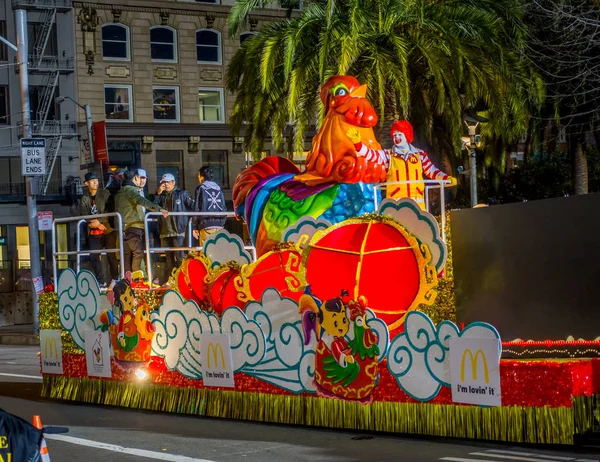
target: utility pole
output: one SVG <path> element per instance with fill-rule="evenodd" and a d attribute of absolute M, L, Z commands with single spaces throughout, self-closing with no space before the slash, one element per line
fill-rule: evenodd
<path fill-rule="evenodd" d="M 478 203 L 477 194 L 477 181 L 476 140 L 476 125 L 469 125 L 468 130 L 469 130 L 470 144 L 469 148 L 470 168 L 470 181 L 471 203 L 471 207 L 475 207 Z"/>
<path fill-rule="evenodd" d="M 38 298 L 34 282 L 36 278 L 41 277 L 41 269 L 38 224 L 36 195 L 38 188 L 38 179 L 27 175 L 26 180 L 26 188 L 28 215 L 30 256 L 32 302 L 33 310 L 34 334 L 38 334 L 40 329 L 39 320 L 39 307 Z M 27 24 L 27 12 L 23 9 L 15 9 L 15 18 L 17 41 L 17 60 L 19 64 L 20 79 L 22 122 L 22 138 L 31 138 L 32 135 L 30 117 L 29 89 L 28 76 L 28 47 Z"/>
<path fill-rule="evenodd" d="M 93 135 L 93 128 L 91 108 L 89 104 L 85 104 L 83 107 L 85 112 L 86 121 L 90 153 L 90 160 L 92 163 L 95 162 L 94 148 Z"/>

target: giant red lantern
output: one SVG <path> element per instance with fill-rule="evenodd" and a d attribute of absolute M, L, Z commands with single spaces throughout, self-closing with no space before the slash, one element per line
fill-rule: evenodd
<path fill-rule="evenodd" d="M 263 292 L 270 287 L 276 289 L 282 297 L 290 298 L 298 301 L 302 294 L 305 283 L 304 269 L 302 265 L 302 257 L 300 251 L 289 243 L 279 243 L 274 250 L 263 255 L 256 261 L 249 265 L 245 265 L 242 269 L 240 278 L 236 282 L 240 291 L 240 296 L 244 301 L 261 300 Z"/>
<path fill-rule="evenodd" d="M 369 300 L 369 308 L 393 330 L 401 326 L 408 311 L 416 308 L 421 304 L 431 304 L 435 300 L 437 280 L 435 267 L 428 265 L 431 257 L 428 247 L 422 244 L 396 221 L 386 217 L 364 217 L 347 220 L 317 233 L 310 242 L 305 263 L 307 281 L 314 295 L 322 300 L 326 300 L 339 296 L 342 289 L 346 289 L 356 300 L 360 294 Z"/>

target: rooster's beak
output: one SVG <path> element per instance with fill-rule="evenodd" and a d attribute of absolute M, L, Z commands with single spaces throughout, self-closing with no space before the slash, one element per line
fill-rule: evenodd
<path fill-rule="evenodd" d="M 367 88 L 367 86 L 368 85 L 364 84 L 354 89 L 350 94 L 351 97 L 366 98 Z"/>

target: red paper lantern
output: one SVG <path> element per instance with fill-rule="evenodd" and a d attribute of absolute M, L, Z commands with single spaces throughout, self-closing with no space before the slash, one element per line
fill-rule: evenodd
<path fill-rule="evenodd" d="M 369 302 L 369 308 L 392 329 L 399 327 L 403 322 L 407 312 L 422 303 L 433 303 L 435 292 L 431 290 L 437 285 L 434 266 L 427 266 L 431 258 L 428 249 L 422 245 L 399 224 L 390 219 L 379 217 L 375 219 L 363 218 L 346 220 L 316 234 L 311 242 L 306 264 L 306 278 L 314 295 L 323 300 L 327 300 L 339 296 L 342 289 L 346 289 L 355 299 L 360 295 L 365 296 Z"/>
<path fill-rule="evenodd" d="M 187 300 L 192 300 L 200 305 L 207 300 L 207 294 L 208 290 L 206 286 L 206 277 L 208 273 L 208 265 L 211 263 L 207 261 L 201 256 L 189 255 L 182 263 L 176 275 L 177 289 L 183 298 Z"/>
<path fill-rule="evenodd" d="M 219 268 L 210 274 L 208 278 L 208 294 L 214 311 L 218 316 L 226 309 L 233 306 L 243 309 L 246 303 L 238 297 L 239 292 L 235 281 L 240 273 L 238 265 L 224 265 Z"/>
<path fill-rule="evenodd" d="M 282 297 L 286 297 L 298 301 L 302 294 L 305 283 L 304 271 L 301 253 L 294 247 L 287 244 L 280 244 L 281 247 L 267 253 L 250 265 L 243 267 L 239 285 L 242 289 L 243 295 L 248 300 L 261 300 L 263 292 L 267 289 L 272 288 L 276 289 Z"/>

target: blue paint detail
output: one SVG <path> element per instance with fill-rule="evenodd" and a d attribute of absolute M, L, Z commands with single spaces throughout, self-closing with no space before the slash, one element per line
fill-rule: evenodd
<path fill-rule="evenodd" d="M 374 206 L 374 198 L 375 190 L 373 184 L 361 183 L 353 184 L 340 184 L 339 192 L 330 209 L 324 213 L 318 218 L 322 218 L 333 224 L 339 223 L 349 218 L 358 217 L 375 211 Z M 376 192 L 378 199 L 378 203 L 381 199 L 381 194 L 378 189 Z"/>

